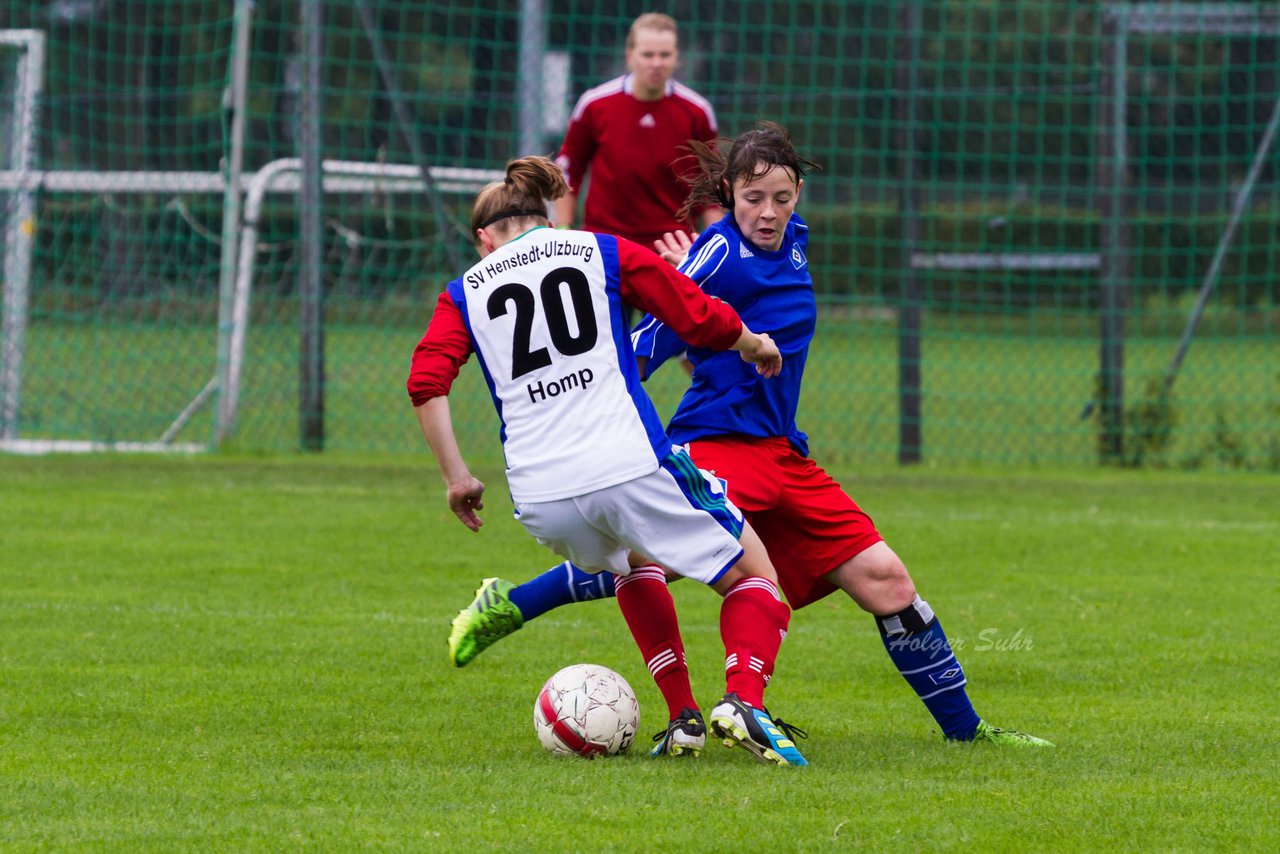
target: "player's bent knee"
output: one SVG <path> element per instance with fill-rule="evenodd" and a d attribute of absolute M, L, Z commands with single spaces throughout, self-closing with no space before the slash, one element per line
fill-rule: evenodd
<path fill-rule="evenodd" d="M 870 547 L 827 574 L 826 579 L 843 590 L 863 609 L 876 614 L 892 613 L 905 607 L 913 601 L 916 595 L 914 584 L 903 562 L 887 544 L 880 542 Z"/>

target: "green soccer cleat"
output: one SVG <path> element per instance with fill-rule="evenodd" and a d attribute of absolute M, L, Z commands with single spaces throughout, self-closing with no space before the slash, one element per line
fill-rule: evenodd
<path fill-rule="evenodd" d="M 499 640 L 511 634 L 522 627 L 524 620 L 519 608 L 508 599 L 508 593 L 516 585 L 499 578 L 487 578 L 477 590 L 473 602 L 453 619 L 450 637 L 448 642 L 450 659 L 456 667 L 464 667 L 483 651 Z"/>
<path fill-rule="evenodd" d="M 1003 729 L 989 725 L 984 721 L 980 721 L 972 741 L 976 743 L 987 743 L 1000 746 L 1031 747 L 1055 747 L 1055 745 L 1047 740 L 1014 730 Z"/>
<path fill-rule="evenodd" d="M 682 709 L 678 717 L 670 721 L 665 729 L 654 735 L 653 740 L 659 743 L 650 750 L 650 756 L 654 758 L 665 755 L 677 756 L 686 755 L 697 757 L 705 744 L 706 730 L 703 718 L 699 710 L 687 708 Z"/>

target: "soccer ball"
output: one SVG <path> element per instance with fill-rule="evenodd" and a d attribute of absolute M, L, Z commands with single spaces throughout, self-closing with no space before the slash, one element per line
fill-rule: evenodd
<path fill-rule="evenodd" d="M 577 664 L 562 669 L 547 680 L 538 695 L 534 709 L 534 723 L 537 736 L 543 747 L 552 754 L 577 755 L 589 758 L 625 752 L 634 740 L 639 723 L 639 706 L 633 690 L 621 675 L 604 666 L 592 664 Z"/>

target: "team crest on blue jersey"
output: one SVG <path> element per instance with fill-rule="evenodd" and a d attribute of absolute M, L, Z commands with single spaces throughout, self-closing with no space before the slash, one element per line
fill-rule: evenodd
<path fill-rule="evenodd" d="M 798 244 L 792 247 L 790 256 L 793 267 L 798 270 L 805 266 L 807 260 Z"/>

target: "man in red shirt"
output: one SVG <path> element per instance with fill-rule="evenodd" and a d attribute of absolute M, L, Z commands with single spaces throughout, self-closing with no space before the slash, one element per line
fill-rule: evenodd
<path fill-rule="evenodd" d="M 557 159 L 572 193 L 555 202 L 555 221 L 561 228 L 574 226 L 577 201 L 588 170 L 591 178 L 581 228 L 589 231 L 622 236 L 648 248 L 666 232 L 704 228 L 723 216 L 719 207 L 703 207 L 693 212 L 694 222 L 682 222 L 675 216 L 688 192 L 678 179 L 678 160 L 689 153 L 683 146 L 689 140 L 711 141 L 717 134 L 716 118 L 709 102 L 691 89 L 671 79 L 678 63 L 677 28 L 675 20 L 665 14 L 647 13 L 634 20 L 625 44 L 628 73 L 584 92 L 575 108 Z"/>

